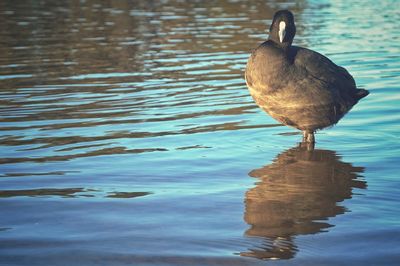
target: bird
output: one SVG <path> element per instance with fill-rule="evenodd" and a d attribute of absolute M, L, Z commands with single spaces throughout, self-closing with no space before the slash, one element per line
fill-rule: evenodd
<path fill-rule="evenodd" d="M 346 69 L 333 63 L 330 59 L 319 53 L 310 49 L 292 45 L 296 32 L 296 28 L 292 12 L 288 10 L 279 10 L 274 15 L 269 31 L 269 38 L 259 45 L 251 54 L 246 65 L 245 76 L 246 84 L 251 95 L 257 105 L 282 124 L 296 128 L 304 133 L 302 142 L 315 143 L 315 132 L 334 125 L 361 99 L 369 94 L 368 90 L 356 87 L 355 80 Z"/>

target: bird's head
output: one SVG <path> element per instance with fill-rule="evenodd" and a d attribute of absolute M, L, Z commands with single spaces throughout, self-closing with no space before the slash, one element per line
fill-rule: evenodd
<path fill-rule="evenodd" d="M 276 43 L 279 46 L 283 47 L 287 47 L 291 45 L 295 35 L 296 31 L 293 14 L 288 10 L 280 10 L 275 13 L 272 23 L 270 27 L 269 39 Z"/>

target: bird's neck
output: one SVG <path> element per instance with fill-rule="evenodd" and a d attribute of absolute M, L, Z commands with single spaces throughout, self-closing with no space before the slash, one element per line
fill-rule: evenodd
<path fill-rule="evenodd" d="M 280 41 L 275 38 L 270 35 L 268 39 L 271 42 L 278 48 L 280 48 L 286 50 L 290 48 L 292 44 L 292 41 L 288 42 L 286 41 L 281 43 Z"/>
<path fill-rule="evenodd" d="M 278 40 L 278 42 L 270 38 L 267 40 L 275 47 L 281 50 L 285 53 L 287 54 L 289 51 L 291 47 L 291 43 L 287 42 L 280 43 Z"/>

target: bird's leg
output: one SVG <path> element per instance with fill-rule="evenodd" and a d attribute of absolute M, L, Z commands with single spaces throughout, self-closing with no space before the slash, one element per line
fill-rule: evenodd
<path fill-rule="evenodd" d="M 314 131 L 304 130 L 303 133 L 303 142 L 314 143 L 315 143 Z"/>
<path fill-rule="evenodd" d="M 304 130 L 303 133 L 303 137 L 302 142 L 305 142 L 303 143 L 307 142 L 307 136 L 308 134 L 306 130 Z"/>
<path fill-rule="evenodd" d="M 309 131 L 308 133 L 307 142 L 311 143 L 315 143 L 315 138 L 314 133 L 313 131 Z"/>

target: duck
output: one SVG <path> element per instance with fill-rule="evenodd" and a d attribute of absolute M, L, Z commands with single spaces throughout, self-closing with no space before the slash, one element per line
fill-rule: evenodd
<path fill-rule="evenodd" d="M 334 126 L 361 99 L 369 94 L 368 90 L 357 87 L 354 79 L 345 68 L 337 65 L 324 55 L 310 49 L 292 45 L 296 32 L 296 28 L 292 12 L 288 10 L 279 10 L 274 15 L 269 31 L 269 38 L 252 51 L 248 60 L 245 71 L 246 84 L 251 95 L 256 104 L 273 118 L 283 124 L 303 131 L 303 142 L 310 143 L 315 143 L 315 131 Z"/>

